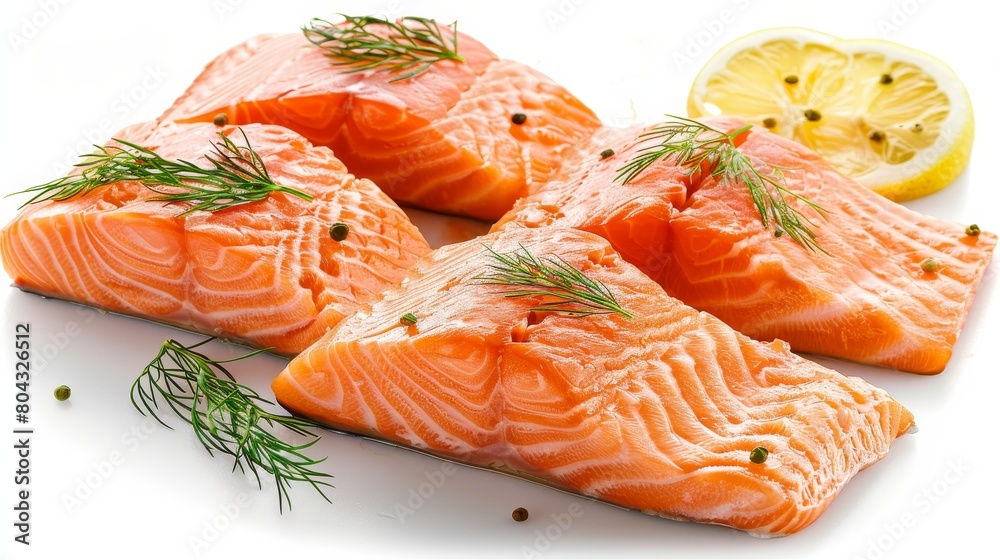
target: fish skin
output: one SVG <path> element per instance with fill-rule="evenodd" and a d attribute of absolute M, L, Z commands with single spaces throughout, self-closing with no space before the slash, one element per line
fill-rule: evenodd
<path fill-rule="evenodd" d="M 855 473 L 884 457 L 895 438 L 915 428 L 912 414 L 882 390 L 794 355 L 784 342 L 755 342 L 706 313 L 698 312 L 666 294 L 656 283 L 619 257 L 604 239 L 583 231 L 554 227 L 529 229 L 513 224 L 482 238 L 439 248 L 416 263 L 402 282 L 369 308 L 347 319 L 287 365 L 271 386 L 278 402 L 287 409 L 337 429 L 390 441 L 455 461 L 493 469 L 636 510 L 673 519 L 725 525 L 759 536 L 782 536 L 798 532 L 816 520 Z M 604 285 L 634 318 L 611 314 L 579 318 L 529 313 L 538 299 L 505 297 L 503 287 L 479 284 L 474 278 L 489 273 L 487 247 L 500 252 L 516 251 L 521 244 L 538 257 L 557 255 Z M 767 462 L 758 465 L 749 461 L 750 450 L 762 444 L 771 451 Z M 399 316 L 412 311 L 419 319 L 413 327 L 400 325 Z"/>
<path fill-rule="evenodd" d="M 595 114 L 568 91 L 529 66 L 500 58 L 475 39 L 459 32 L 458 49 L 465 62 L 446 60 L 435 62 L 424 72 L 410 79 L 391 81 L 399 75 L 384 71 L 344 72 L 300 33 L 256 36 L 218 56 L 160 119 L 182 122 L 209 122 L 223 112 L 231 125 L 256 122 L 278 124 L 299 132 L 316 145 L 329 146 L 354 174 L 373 180 L 397 203 L 442 213 L 496 221 L 534 184 L 545 180 L 560 163 L 563 150 L 588 135 L 601 124 Z M 517 111 L 528 115 L 524 125 L 514 125 L 510 119 Z M 451 37 L 451 30 L 443 28 L 445 38 Z"/>
<path fill-rule="evenodd" d="M 790 190 L 819 205 L 825 212 L 817 212 L 796 201 L 788 202 L 807 218 L 824 252 L 806 250 L 786 235 L 777 239 L 763 223 L 744 185 L 724 186 L 714 177 L 691 176 L 671 163 L 657 161 L 625 186 L 614 181 L 618 170 L 644 145 L 635 141 L 645 127 L 638 125 L 623 129 L 605 127 L 567 153 L 563 166 L 547 184 L 537 186 L 494 226 L 495 231 L 511 221 L 534 227 L 554 225 L 577 228 L 606 237 L 623 257 L 661 284 L 669 294 L 698 309 L 714 314 L 738 331 L 760 340 L 784 339 L 796 350 L 920 374 L 942 373 L 951 356 L 997 242 L 996 233 L 984 231 L 976 237 L 965 235 L 965 225 L 920 214 L 882 197 L 834 170 L 815 153 L 795 142 L 754 127 L 738 148 L 754 160 L 780 166 Z M 720 130 L 733 131 L 745 124 L 736 118 L 705 119 Z M 919 262 L 932 255 L 942 263 L 938 273 L 923 272 Z M 615 155 L 602 160 L 598 154 L 605 148 L 615 149 Z"/>
<path fill-rule="evenodd" d="M 0 233 L 0 254 L 6 272 L 20 289 L 185 328 L 291 356 L 297 354 L 343 318 L 375 298 L 384 288 L 399 281 L 407 267 L 431 249 L 400 208 L 369 181 L 352 177 L 327 148 L 311 146 L 302 136 L 274 125 L 247 125 L 242 128 L 274 181 L 314 196 L 311 202 L 286 193 L 271 193 L 266 199 L 216 212 L 198 211 L 179 217 L 185 206 L 152 200 L 159 195 L 137 182 L 120 181 L 64 201 L 47 201 L 27 206 Z M 114 136 L 152 149 L 164 158 L 183 159 L 207 167 L 203 156 L 222 129 L 241 147 L 244 142 L 235 127 L 149 122 L 131 126 Z M 343 221 L 351 227 L 347 240 L 337 243 L 328 234 L 330 224 Z"/>

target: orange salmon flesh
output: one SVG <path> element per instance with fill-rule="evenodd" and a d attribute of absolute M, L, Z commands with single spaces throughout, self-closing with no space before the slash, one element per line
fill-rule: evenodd
<path fill-rule="evenodd" d="M 212 122 L 218 113 L 226 115 L 230 124 L 258 122 L 276 124 L 295 130 L 317 145 L 329 146 L 353 174 L 373 180 L 397 203 L 443 213 L 494 221 L 504 214 L 531 186 L 545 181 L 560 163 L 562 152 L 597 128 L 601 122 L 588 107 L 551 79 L 520 63 L 500 59 L 477 40 L 459 32 L 458 49 L 464 61 L 437 61 L 426 71 L 411 78 L 393 81 L 399 74 L 385 71 L 345 72 L 300 33 L 258 36 L 218 56 L 163 116 L 163 120 Z M 522 124 L 511 122 L 518 112 L 526 117 Z M 444 37 L 450 41 L 451 29 L 442 28 Z"/>
<path fill-rule="evenodd" d="M 160 195 L 136 181 L 119 181 L 70 199 L 31 204 L 0 232 L 0 252 L 5 270 L 20 289 L 158 321 L 290 355 L 297 354 L 349 314 L 399 281 L 408 267 L 431 249 L 400 208 L 368 180 L 354 178 L 327 148 L 311 146 L 303 137 L 274 125 L 248 125 L 241 128 L 275 182 L 314 196 L 311 202 L 286 193 L 273 193 L 265 199 L 216 212 L 199 211 L 180 216 L 185 206 L 152 200 Z M 210 124 L 145 123 L 128 128 L 115 137 L 149 148 L 166 159 L 183 159 L 208 168 L 204 157 L 222 129 L 240 146 L 243 138 L 234 127 L 220 128 Z M 338 221 L 348 225 L 351 231 L 342 243 L 332 239 L 328 228 Z"/>
<path fill-rule="evenodd" d="M 796 533 L 818 518 L 854 474 L 883 457 L 894 439 L 913 428 L 913 415 L 887 394 L 858 378 L 849 378 L 791 353 L 784 342 L 759 343 L 673 298 L 596 235 L 557 227 L 530 229 L 513 224 L 500 232 L 435 250 L 417 262 L 398 287 L 388 290 L 382 299 L 345 320 L 290 363 L 271 385 L 279 402 L 289 410 L 336 428 L 385 439 L 451 459 L 542 481 L 562 489 L 668 518 L 725 525 L 765 537 Z M 556 255 L 608 289 L 633 319 L 617 314 L 572 317 L 531 311 L 544 297 L 505 298 L 510 289 L 474 280 L 490 273 L 488 248 L 501 253 L 520 251 L 522 246 L 539 259 Z M 751 451 L 761 445 L 771 453 L 763 464 L 750 461 Z M 399 322 L 409 312 L 418 318 L 410 327 Z"/>
<path fill-rule="evenodd" d="M 737 148 L 753 160 L 781 167 L 786 187 L 823 208 L 822 214 L 789 197 L 789 203 L 809 219 L 822 251 L 809 251 L 786 236 L 776 237 L 764 224 L 745 186 L 721 184 L 717 177 L 692 175 L 668 160 L 659 160 L 625 185 L 615 179 L 621 167 L 654 140 L 636 141 L 646 128 L 637 125 L 623 129 L 604 127 L 568 153 L 561 168 L 547 184 L 537 186 L 494 226 L 496 230 L 513 221 L 531 227 L 570 226 L 605 237 L 621 255 L 663 286 L 668 293 L 695 308 L 711 313 L 739 331 L 758 340 L 784 339 L 795 351 L 814 353 L 921 374 L 941 373 L 949 360 L 997 241 L 996 233 L 965 234 L 966 225 L 919 214 L 878 195 L 836 171 L 807 147 L 755 127 Z M 744 124 L 734 119 L 705 120 L 721 131 L 735 130 Z M 925 272 L 919 263 L 932 256 L 941 264 L 937 271 Z M 616 153 L 605 159 L 598 154 L 609 147 Z"/>

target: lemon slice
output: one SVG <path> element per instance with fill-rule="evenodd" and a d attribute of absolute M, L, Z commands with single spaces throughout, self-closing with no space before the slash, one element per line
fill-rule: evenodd
<path fill-rule="evenodd" d="M 925 196 L 950 184 L 967 166 L 973 142 L 974 124 L 972 105 L 965 87 L 949 67 L 930 55 L 884 40 L 845 40 L 809 29 L 788 27 L 765 30 L 740 38 L 719 50 L 697 75 L 688 98 L 688 116 L 739 115 L 780 135 L 797 140 L 819 153 L 838 170 L 892 200 L 903 201 Z"/>

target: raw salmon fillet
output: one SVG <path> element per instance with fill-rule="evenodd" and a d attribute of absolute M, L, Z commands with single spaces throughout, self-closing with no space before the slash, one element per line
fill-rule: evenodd
<path fill-rule="evenodd" d="M 795 142 L 754 127 L 739 150 L 757 160 L 783 167 L 787 187 L 824 208 L 824 216 L 795 201 L 789 202 L 811 220 L 822 252 L 807 250 L 786 236 L 777 238 L 765 228 L 745 186 L 720 184 L 715 178 L 686 176 L 684 170 L 661 159 L 624 186 L 614 180 L 619 169 L 647 144 L 635 140 L 644 129 L 639 125 L 624 129 L 604 128 L 568 152 L 561 170 L 547 184 L 537 186 L 493 227 L 515 222 L 534 227 L 554 225 L 577 228 L 604 236 L 621 255 L 663 286 L 668 293 L 695 308 L 712 313 L 737 330 L 757 340 L 785 339 L 793 349 L 922 374 L 940 373 L 947 365 L 997 241 L 995 233 L 965 234 L 966 225 L 922 215 L 890 201 L 835 171 L 812 151 Z M 705 122 L 728 132 L 744 124 L 728 118 Z M 932 256 L 941 264 L 936 272 L 924 272 L 919 263 Z M 602 160 L 600 151 L 613 148 L 615 155 Z"/>
<path fill-rule="evenodd" d="M 400 280 L 408 267 L 431 249 L 398 206 L 369 181 L 352 177 L 327 148 L 313 147 L 301 136 L 276 125 L 249 125 L 241 128 L 276 183 L 313 195 L 311 203 L 288 193 L 273 193 L 265 199 L 213 213 L 198 211 L 179 217 L 186 205 L 151 200 L 159 195 L 137 182 L 120 181 L 63 201 L 50 201 L 29 205 L 0 232 L 0 249 L 5 270 L 20 289 L 191 329 L 294 356 L 360 306 Z M 203 157 L 222 129 L 241 147 L 244 139 L 234 127 L 219 128 L 209 124 L 146 123 L 127 128 L 115 137 L 149 148 L 166 159 L 184 159 L 203 167 L 211 166 Z M 333 241 L 328 229 L 336 222 L 346 223 L 351 229 L 343 242 Z"/>
<path fill-rule="evenodd" d="M 384 71 L 344 72 L 301 33 L 257 36 L 217 57 L 161 118 L 183 122 L 210 121 L 221 112 L 234 124 L 256 122 L 278 124 L 299 132 L 315 144 L 331 147 L 352 173 L 375 181 L 395 202 L 439 212 L 496 221 L 534 184 L 545 181 L 559 164 L 564 148 L 586 137 L 601 124 L 589 108 L 552 80 L 523 64 L 501 59 L 476 40 L 459 32 L 457 47 L 465 62 L 438 61 L 423 73 L 409 79 L 393 81 L 400 74 Z M 515 112 L 527 115 L 523 125 L 511 123 Z M 441 25 L 446 40 L 451 38 L 451 29 Z"/>
<path fill-rule="evenodd" d="M 339 429 L 398 443 L 453 460 L 502 471 L 629 508 L 669 518 L 725 525 L 763 536 L 787 535 L 803 529 L 820 515 L 854 474 L 885 456 L 895 438 L 914 427 L 912 414 L 883 391 L 860 379 L 848 377 L 792 354 L 784 342 L 760 343 L 738 333 L 714 317 L 684 305 L 615 253 L 607 241 L 590 233 L 558 227 L 530 229 L 513 224 L 501 232 L 437 249 L 417 262 L 398 287 L 390 288 L 380 301 L 350 317 L 289 363 L 271 387 L 285 408 Z M 529 311 L 544 300 L 537 297 L 508 298 L 509 287 L 479 283 L 493 261 L 486 248 L 505 254 L 524 249 L 537 258 L 559 257 L 608 289 L 633 319 L 616 314 L 575 317 Z M 751 451 L 761 445 L 771 452 L 764 463 L 751 462 Z M 418 317 L 415 326 L 400 325 L 400 317 L 409 312 Z"/>

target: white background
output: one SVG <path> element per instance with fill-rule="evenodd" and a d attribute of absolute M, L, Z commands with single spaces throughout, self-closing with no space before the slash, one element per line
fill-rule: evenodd
<path fill-rule="evenodd" d="M 329 505 L 305 487 L 293 491 L 293 510 L 280 515 L 273 487 L 260 492 L 222 458 L 210 458 L 186 429 L 170 431 L 145 421 L 129 403 L 129 386 L 164 338 L 199 339 L 178 330 L 26 294 L 1 284 L 0 355 L 0 426 L 14 430 L 13 333 L 16 322 L 31 322 L 36 360 L 31 384 L 31 546 L 13 543 L 15 458 L 11 434 L 0 452 L 1 549 L 11 558 L 56 558 L 82 552 L 109 558 L 255 557 L 473 557 L 856 558 L 968 557 L 995 539 L 1000 483 L 995 418 L 1000 386 L 996 264 L 989 269 L 950 366 L 940 376 L 924 377 L 825 360 L 821 362 L 885 388 L 914 412 L 921 431 L 898 440 L 886 459 L 856 477 L 812 527 L 785 539 L 759 540 L 730 529 L 674 522 L 623 510 L 494 473 L 458 467 L 405 450 L 338 434 L 327 433 L 313 451 L 330 457 L 321 468 L 334 476 Z M 352 2 L 266 2 L 259 0 L 144 2 L 21 0 L 0 6 L 0 167 L 4 194 L 60 176 L 75 155 L 129 123 L 155 117 L 181 93 L 211 57 L 259 32 L 293 32 L 310 18 L 340 11 L 353 14 L 418 15 L 453 21 L 504 57 L 532 64 L 572 90 L 611 125 L 653 119 L 664 113 L 683 114 L 689 83 L 713 51 L 734 38 L 766 26 L 803 25 L 845 37 L 885 37 L 934 54 L 949 63 L 970 89 L 979 131 L 970 167 L 956 183 L 939 194 L 908 204 L 917 210 L 996 231 L 1000 228 L 997 189 L 999 58 L 995 45 L 997 14 L 981 11 L 989 3 L 927 0 L 809 2 L 736 0 L 662 3 L 590 0 L 478 3 L 400 1 Z M 269 383 L 286 361 L 263 355 L 233 367 L 240 380 L 270 396 Z M 51 390 L 64 382 L 74 389 L 70 402 L 55 402 Z M 3 224 L 13 217 L 19 199 L 4 199 L 0 211 Z M 527 523 L 512 523 L 509 512 L 522 505 L 532 513 Z M 219 357 L 239 355 L 241 348 L 217 345 L 209 349 Z"/>

